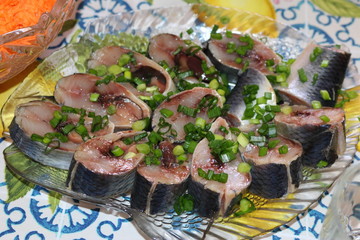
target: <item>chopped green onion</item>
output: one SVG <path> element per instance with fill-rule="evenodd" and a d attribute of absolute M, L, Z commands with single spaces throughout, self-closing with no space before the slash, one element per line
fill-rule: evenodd
<path fill-rule="evenodd" d="M 132 129 L 136 131 L 140 131 L 144 130 L 147 126 L 148 125 L 148 121 L 145 119 L 141 119 L 143 120 L 139 120 L 133 123 L 132 125 Z"/>
<path fill-rule="evenodd" d="M 196 115 L 198 111 L 198 109 L 194 109 L 183 105 L 179 104 L 177 110 L 177 112 L 180 112 L 188 116 L 192 117 L 196 117 Z"/>
<path fill-rule="evenodd" d="M 118 157 L 124 154 L 124 150 L 119 147 L 120 146 L 115 146 L 111 151 L 112 154 L 116 157 Z"/>
<path fill-rule="evenodd" d="M 270 92 L 265 92 L 264 95 L 265 98 L 269 100 L 273 99 L 272 98 L 272 93 Z"/>
<path fill-rule="evenodd" d="M 281 112 L 287 115 L 291 114 L 292 112 L 292 106 L 284 106 L 282 107 L 281 108 Z"/>
<path fill-rule="evenodd" d="M 62 128 L 61 131 L 65 134 L 67 135 L 68 134 L 73 130 L 74 130 L 76 126 L 72 124 L 68 124 Z"/>
<path fill-rule="evenodd" d="M 346 93 L 349 99 L 354 99 L 358 97 L 358 93 L 355 91 L 347 91 Z"/>
<path fill-rule="evenodd" d="M 305 70 L 302 68 L 298 70 L 298 72 L 299 78 L 302 83 L 304 83 L 308 81 L 308 79 L 306 75 Z"/>
<path fill-rule="evenodd" d="M 313 76 L 312 86 L 313 84 L 314 86 L 317 82 L 318 78 L 318 74 L 316 72 Z"/>
<path fill-rule="evenodd" d="M 246 147 L 249 143 L 249 140 L 242 132 L 238 135 L 237 140 L 237 141 L 242 147 Z"/>
<path fill-rule="evenodd" d="M 235 60 L 236 63 L 238 64 L 242 63 L 243 59 L 239 57 L 238 56 Z"/>
<path fill-rule="evenodd" d="M 286 145 L 282 145 L 284 146 L 281 146 L 278 150 L 280 154 L 286 154 L 288 151 L 288 146 Z"/>
<path fill-rule="evenodd" d="M 160 112 L 164 117 L 168 118 L 172 116 L 174 114 L 173 111 L 172 111 L 168 109 L 164 108 L 160 110 Z"/>
<path fill-rule="evenodd" d="M 157 92 L 159 90 L 157 86 L 152 86 L 150 87 L 146 87 L 145 91 L 147 92 L 154 93 L 152 92 Z"/>
<path fill-rule="evenodd" d="M 181 164 L 185 161 L 187 160 L 187 154 L 182 154 L 176 157 L 176 159 L 177 159 L 179 164 Z"/>
<path fill-rule="evenodd" d="M 329 117 L 325 115 L 321 115 L 319 118 L 324 122 L 326 123 L 330 121 L 330 118 Z"/>
<path fill-rule="evenodd" d="M 124 157 L 125 160 L 131 159 L 135 157 L 136 155 L 136 153 L 132 152 L 128 152 Z"/>
<path fill-rule="evenodd" d="M 225 138 L 223 136 L 218 134 L 214 134 L 215 140 L 222 140 Z"/>
<path fill-rule="evenodd" d="M 214 89 L 215 90 L 219 88 L 219 83 L 216 79 L 212 79 L 214 80 L 211 80 L 209 84 L 209 88 Z"/>
<path fill-rule="evenodd" d="M 228 38 L 232 38 L 233 36 L 232 31 L 227 30 L 225 33 L 226 37 Z"/>
<path fill-rule="evenodd" d="M 33 134 L 32 133 L 31 138 L 32 141 L 43 142 L 43 138 L 45 138 L 37 134 Z"/>
<path fill-rule="evenodd" d="M 249 173 L 252 167 L 251 165 L 245 162 L 240 162 L 242 163 L 239 163 L 237 167 L 237 171 L 241 173 Z"/>
<path fill-rule="evenodd" d="M 271 140 L 268 142 L 268 146 L 271 150 L 271 148 L 275 148 L 278 144 L 280 141 L 279 139 L 274 139 L 276 140 Z"/>
<path fill-rule="evenodd" d="M 310 61 L 313 62 L 317 59 L 316 58 L 324 51 L 319 47 L 315 47 L 313 51 L 310 55 Z"/>
<path fill-rule="evenodd" d="M 328 162 L 324 161 L 325 160 L 321 160 L 317 163 L 317 167 L 320 168 L 327 167 L 328 166 Z"/>
<path fill-rule="evenodd" d="M 117 75 L 121 73 L 123 71 L 122 67 L 121 67 L 118 65 L 110 65 L 112 66 L 108 67 L 107 71 L 111 74 Z"/>
<path fill-rule="evenodd" d="M 132 78 L 132 74 L 131 71 L 125 71 L 124 74 L 124 78 L 128 80 L 130 80 Z"/>
<path fill-rule="evenodd" d="M 112 104 L 108 106 L 106 110 L 109 115 L 114 115 L 116 112 L 116 106 Z"/>
<path fill-rule="evenodd" d="M 329 60 L 324 60 L 322 61 L 320 66 L 326 68 L 324 67 L 328 67 L 329 63 Z"/>
<path fill-rule="evenodd" d="M 141 140 L 146 137 L 147 137 L 147 132 L 144 132 L 139 134 L 135 136 L 134 137 L 134 141 L 137 142 Z"/>
<path fill-rule="evenodd" d="M 261 147 L 260 146 L 258 155 L 261 156 L 266 156 L 268 151 L 268 147 Z"/>
<path fill-rule="evenodd" d="M 322 105 L 320 101 L 315 100 L 311 101 L 312 107 L 312 108 L 317 109 L 323 108 L 322 107 Z"/>
<path fill-rule="evenodd" d="M 226 93 L 225 90 L 221 89 L 217 89 L 217 92 L 220 94 L 218 95 L 225 96 Z"/>
<path fill-rule="evenodd" d="M 173 153 L 176 157 L 177 156 L 181 155 L 185 153 L 185 151 L 182 145 L 177 145 L 175 148 L 174 146 Z"/>
<path fill-rule="evenodd" d="M 145 143 L 141 144 L 137 144 L 136 147 L 137 151 L 144 154 L 149 154 L 151 150 L 149 145 Z"/>
<path fill-rule="evenodd" d="M 137 85 L 136 89 L 141 92 L 145 91 L 147 87 L 145 83 L 140 83 L 142 84 Z"/>
<path fill-rule="evenodd" d="M 194 151 L 197 145 L 197 142 L 195 141 L 191 141 L 189 142 L 185 142 L 184 145 L 183 144 L 185 150 L 189 153 L 194 153 Z"/>
<path fill-rule="evenodd" d="M 97 102 L 99 97 L 100 97 L 100 94 L 98 93 L 91 93 L 90 96 L 90 101 L 93 102 Z"/>
<path fill-rule="evenodd" d="M 222 112 L 221 113 L 221 108 L 217 106 L 214 107 L 208 110 L 207 114 L 210 119 L 212 118 L 216 118 L 220 116 L 221 116 Z"/>
<path fill-rule="evenodd" d="M 123 143 L 127 145 L 129 145 L 134 142 L 133 139 L 132 139 L 128 137 L 123 139 L 122 138 Z"/>
<path fill-rule="evenodd" d="M 189 35 L 193 33 L 195 31 L 191 28 L 186 31 Z"/>
<path fill-rule="evenodd" d="M 160 134 L 155 132 L 151 132 L 148 137 L 149 141 L 153 144 L 157 144 L 159 142 L 163 140 L 163 139 Z"/>
<path fill-rule="evenodd" d="M 95 72 L 96 70 L 96 75 L 98 76 L 102 76 L 106 75 L 107 71 L 107 67 L 104 65 L 100 65 L 94 68 Z"/>
<path fill-rule="evenodd" d="M 323 99 L 326 100 L 331 100 L 331 98 L 328 91 L 326 90 L 320 90 L 320 93 Z"/>
<path fill-rule="evenodd" d="M 184 212 L 191 212 L 194 208 L 194 199 L 191 195 L 187 194 L 185 194 L 177 198 L 174 204 L 174 211 L 179 215 L 183 213 Z"/>
<path fill-rule="evenodd" d="M 255 210 L 256 210 L 254 203 L 252 203 L 249 199 L 245 198 L 242 198 L 240 201 L 240 207 L 239 211 L 238 211 L 234 213 L 234 216 L 241 216 L 247 213 L 249 213 Z"/>
<path fill-rule="evenodd" d="M 203 129 L 204 129 L 206 124 L 206 120 L 200 117 L 198 117 L 197 119 L 196 117 L 195 125 Z"/>
<path fill-rule="evenodd" d="M 265 61 L 266 66 L 269 67 L 276 65 L 275 64 L 274 59 L 269 59 Z"/>
<path fill-rule="evenodd" d="M 129 63 L 131 59 L 131 56 L 128 54 L 122 54 L 118 60 L 118 64 L 119 66 L 123 66 Z"/>

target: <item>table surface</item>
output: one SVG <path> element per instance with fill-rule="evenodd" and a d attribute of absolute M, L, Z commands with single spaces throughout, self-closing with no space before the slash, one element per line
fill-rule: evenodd
<path fill-rule="evenodd" d="M 212 4 L 220 4 L 227 7 L 238 7 L 268 15 L 303 32 L 321 44 L 346 44 L 352 53 L 352 61 L 359 69 L 360 65 L 360 0 L 272 0 L 256 0 L 240 1 L 232 0 L 225 2 L 214 0 L 175 0 L 171 1 L 161 0 L 150 0 L 146 1 L 132 0 L 84 0 L 77 3 L 73 17 L 78 20 L 74 28 L 60 35 L 41 57 L 45 57 L 66 44 L 77 29 L 83 29 L 89 21 L 95 18 L 105 16 L 123 11 L 127 11 L 159 7 L 184 5 L 188 2 L 206 2 Z M 143 239 L 131 222 L 129 218 L 118 213 L 112 212 L 86 204 L 74 205 L 74 200 L 63 196 L 55 210 L 48 202 L 54 200 L 47 190 L 37 186 L 29 189 L 18 187 L 19 191 L 26 195 L 8 203 L 9 172 L 5 171 L 4 159 L 0 159 L 0 239 L 60 239 L 64 240 L 105 239 Z M 323 221 L 332 196 L 331 188 L 319 201 L 310 207 L 308 211 L 300 215 L 290 223 L 283 226 L 266 235 L 258 238 L 276 240 L 280 239 L 293 240 L 318 239 Z M 0 85 L 0 106 L 14 88 L 14 83 Z M 0 152 L 11 143 L 6 140 L 0 139 Z M 357 153 L 353 161 L 360 161 L 359 153 Z M 18 82 L 26 75 L 16 77 Z M 342 17 L 335 15 L 340 13 Z M 28 71 L 35 67 L 31 66 Z"/>

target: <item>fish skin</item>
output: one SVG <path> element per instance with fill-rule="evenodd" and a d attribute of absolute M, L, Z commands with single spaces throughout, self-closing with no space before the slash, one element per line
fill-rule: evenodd
<path fill-rule="evenodd" d="M 351 54 L 341 50 L 336 50 L 310 43 L 291 66 L 291 73 L 288 78 L 288 87 L 281 87 L 277 86 L 276 88 L 281 96 L 283 96 L 286 101 L 289 101 L 293 104 L 297 104 L 311 106 L 311 101 L 316 100 L 321 102 L 322 106 L 334 107 L 338 96 L 338 92 L 341 88 L 343 83 L 347 67 L 350 60 Z M 315 47 L 319 47 L 324 51 L 316 59 L 314 62 L 310 62 L 309 58 Z M 308 81 L 304 83 L 301 82 L 298 74 L 298 70 L 303 68 L 307 76 Z M 331 100 L 324 100 L 320 94 L 320 90 L 327 90 L 330 96 Z M 329 60 L 329 63 L 327 67 L 322 67 L 320 66 L 323 60 Z M 318 79 L 314 85 L 313 83 L 313 77 L 316 72 L 318 75 Z"/>
<path fill-rule="evenodd" d="M 244 96 L 243 93 L 243 89 L 245 85 L 253 85 L 255 84 L 260 86 L 257 97 L 262 97 L 264 94 L 264 92 L 272 92 L 272 99 L 268 100 L 267 104 L 276 105 L 276 96 L 272 86 L 264 74 L 257 70 L 252 68 L 248 68 L 245 72 L 239 75 L 237 82 L 235 86 L 228 97 L 226 103 L 230 105 L 229 113 L 234 115 L 241 119 L 246 108 L 246 106 L 243 100 Z"/>
<path fill-rule="evenodd" d="M 136 174 L 134 186 L 132 190 L 131 197 L 131 207 L 138 210 L 145 212 L 152 215 L 165 212 L 173 208 L 173 206 L 177 198 L 183 194 L 186 190 L 188 185 L 188 179 L 178 184 L 172 184 L 156 183 L 148 181 L 146 178 L 137 172 Z M 149 206 L 147 205 L 149 201 Z"/>
<path fill-rule="evenodd" d="M 83 193 L 91 197 L 106 198 L 120 195 L 121 194 L 129 192 L 132 189 L 135 177 L 135 169 L 120 175 L 111 175 L 96 173 L 88 169 L 83 165 L 73 160 L 71 164 L 70 169 L 75 170 L 74 174 L 68 175 L 68 179 L 67 181 L 69 186 L 73 191 Z"/>
<path fill-rule="evenodd" d="M 194 208 L 199 215 L 204 217 L 208 217 L 208 218 L 216 216 L 218 213 L 220 208 L 219 197 L 219 193 L 210 190 L 205 188 L 206 187 L 192 178 L 191 177 L 188 190 L 189 194 L 193 196 L 194 200 Z"/>
<path fill-rule="evenodd" d="M 11 138 L 17 147 L 26 155 L 34 160 L 43 164 L 49 166 L 66 170 L 68 170 L 71 162 L 72 157 L 74 152 L 72 151 L 68 151 L 57 149 L 55 149 L 50 152 L 46 154 L 45 151 L 46 147 L 44 144 L 34 141 L 32 141 L 30 137 L 26 135 L 16 122 L 13 120 L 10 125 L 9 128 Z"/>
<path fill-rule="evenodd" d="M 298 141 L 302 144 L 304 151 L 302 157 L 302 162 L 303 166 L 316 167 L 321 160 L 327 162 L 329 166 L 333 164 L 341 153 L 346 149 L 340 145 L 345 145 L 345 137 L 344 126 L 345 118 L 340 122 L 329 124 L 325 124 L 316 125 L 308 123 L 301 125 L 293 123 L 294 124 L 287 123 L 281 120 L 281 113 L 278 113 L 275 118 L 275 122 L 278 134 Z M 304 107 L 294 106 L 293 109 L 299 109 L 297 108 L 307 109 Z M 313 108 L 311 111 L 315 111 Z"/>
<path fill-rule="evenodd" d="M 281 197 L 287 193 L 287 188 L 288 178 L 286 166 L 283 164 L 279 164 L 272 163 L 268 164 L 260 165 L 251 168 L 252 181 L 249 188 L 250 192 L 268 199 L 278 198 Z"/>

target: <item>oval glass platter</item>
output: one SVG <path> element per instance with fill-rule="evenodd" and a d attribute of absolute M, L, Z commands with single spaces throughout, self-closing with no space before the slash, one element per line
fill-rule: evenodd
<path fill-rule="evenodd" d="M 62 77 L 75 73 L 86 72 L 86 62 L 92 52 L 102 46 L 116 44 L 130 47 L 134 50 L 142 52 L 147 49 L 147 38 L 160 33 L 184 34 L 183 39 L 189 38 L 198 43 L 204 42 L 209 38 L 212 27 L 216 24 L 221 28 L 239 32 L 252 34 L 287 59 L 296 57 L 311 40 L 290 27 L 281 24 L 271 19 L 241 11 L 203 5 L 187 5 L 189 6 L 147 10 L 110 16 L 90 23 L 81 39 L 56 52 L 42 62 L 24 81 L 14 92 L 3 107 L 1 116 L 5 129 L 10 125 L 16 105 L 46 96 L 52 96 L 57 81 Z M 331 167 L 322 169 L 304 169 L 304 178 L 297 190 L 283 198 L 268 200 L 248 193 L 246 197 L 253 201 L 256 207 L 255 211 L 240 217 L 231 216 L 225 219 L 205 219 L 198 216 L 194 213 L 186 213 L 178 215 L 172 211 L 160 215 L 148 216 L 129 207 L 129 197 L 125 196 L 115 199 L 111 198 L 105 200 L 92 198 L 69 190 L 66 186 L 67 171 L 39 164 L 27 157 L 13 145 L 7 148 L 4 153 L 7 166 L 18 175 L 29 181 L 49 189 L 77 199 L 86 201 L 127 213 L 132 216 L 135 222 L 146 235 L 154 239 L 201 239 L 206 232 L 206 239 L 236 239 L 251 238 L 268 232 L 290 221 L 308 208 L 322 196 L 323 192 L 327 190 L 344 170 L 351 164 L 355 153 L 359 135 L 358 116 L 360 112 L 358 108 L 359 98 L 345 104 L 346 118 L 346 132 L 347 147 L 345 152 Z M 343 88 L 359 91 L 355 69 L 350 66 Z M 189 35 L 185 31 L 191 28 L 195 31 Z"/>

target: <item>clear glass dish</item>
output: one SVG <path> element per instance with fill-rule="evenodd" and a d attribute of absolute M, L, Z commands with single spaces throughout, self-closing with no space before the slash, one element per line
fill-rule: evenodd
<path fill-rule="evenodd" d="M 42 14 L 37 24 L 32 26 L 16 30 L 0 35 L 0 84 L 8 80 L 19 73 L 36 60 L 37 57 L 44 51 L 57 35 L 60 31 L 64 22 L 67 20 L 73 9 L 75 0 L 57 0 L 54 5 L 54 6 L 50 12 Z"/>
<path fill-rule="evenodd" d="M 245 32 L 260 38 L 269 46 L 286 58 L 296 57 L 310 40 L 292 28 L 265 17 L 242 11 L 202 5 L 189 5 L 184 7 L 177 7 L 147 10 L 116 15 L 96 20 L 89 25 L 79 43 L 71 44 L 56 52 L 46 59 L 27 77 L 5 104 L 1 115 L 5 128 L 10 124 L 16 105 L 25 102 L 45 96 L 52 95 L 57 81 L 62 77 L 78 72 L 86 72 L 85 64 L 92 51 L 101 45 L 112 44 L 127 45 L 132 40 L 124 38 L 122 42 L 114 39 L 110 36 L 125 33 L 135 34 L 139 37 L 149 37 L 162 32 L 166 32 L 178 34 L 183 31 L 184 38 L 190 38 L 200 43 L 207 40 L 214 24 L 233 31 Z M 67 171 L 57 169 L 39 164 L 28 158 L 12 145 L 5 152 L 5 159 L 9 168 L 27 180 L 69 196 L 127 212 L 132 215 L 137 225 L 144 226 L 143 231 L 149 236 L 154 237 L 166 234 L 166 239 L 201 239 L 204 233 L 207 232 L 207 239 L 232 239 L 251 238 L 268 232 L 290 221 L 308 208 L 321 197 L 322 193 L 330 187 L 338 177 L 351 163 L 355 152 L 359 134 L 357 117 L 360 112 L 358 108 L 359 101 L 352 101 L 345 106 L 346 115 L 347 143 L 347 150 L 331 167 L 324 169 L 305 169 L 304 173 L 305 177 L 300 186 L 295 192 L 279 199 L 268 200 L 252 195 L 247 195 L 255 204 L 258 210 L 241 217 L 231 216 L 225 219 L 217 219 L 213 222 L 209 219 L 203 219 L 192 213 L 186 213 L 179 216 L 172 212 L 154 216 L 147 216 L 128 208 L 129 198 L 111 199 L 104 201 L 92 199 L 84 195 L 80 195 L 67 189 L 65 184 Z M 357 72 L 350 68 L 346 81 L 345 86 L 360 85 L 355 81 Z M 146 44 L 132 46 L 135 50 L 145 48 Z M 190 27 L 194 32 L 189 36 L 186 32 Z M 359 91 L 360 87 L 354 89 Z"/>

